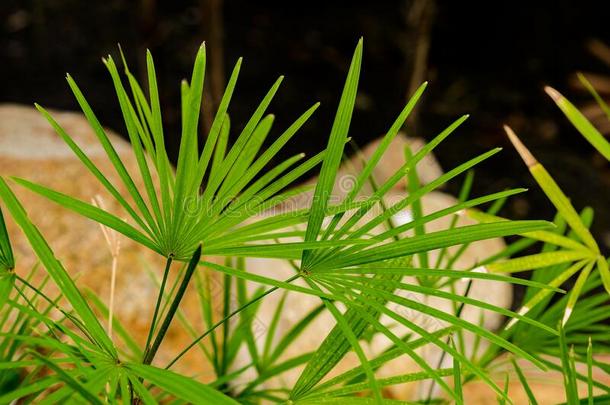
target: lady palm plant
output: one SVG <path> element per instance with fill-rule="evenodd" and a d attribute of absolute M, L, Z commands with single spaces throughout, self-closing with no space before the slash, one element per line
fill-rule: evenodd
<path fill-rule="evenodd" d="M 483 379 L 504 401 L 510 401 L 505 391 L 490 376 L 485 364 L 465 354 L 459 337 L 466 332 L 488 341 L 496 352 L 507 351 L 544 368 L 549 366 L 507 337 L 460 318 L 465 304 L 509 317 L 520 324 L 558 337 L 554 326 L 458 293 L 453 287 L 457 279 L 518 283 L 546 295 L 560 290 L 555 285 L 455 267 L 456 260 L 471 242 L 517 234 L 576 249 L 575 244 L 550 231 L 552 224 L 542 221 L 505 221 L 494 216 L 503 200 L 524 190 L 510 190 L 469 199 L 472 176 L 467 175 L 460 201 L 445 209 L 423 216 L 420 198 L 444 184 L 455 179 L 498 152 L 497 148 L 467 161 L 426 185 L 410 182 L 410 194 L 390 206 L 384 199 L 397 181 L 416 177 L 417 164 L 467 119 L 460 117 L 415 154 L 407 150 L 405 164 L 384 183 L 377 185 L 371 174 L 424 91 L 424 83 L 406 104 L 344 198 L 337 203 L 331 194 L 349 133 L 360 73 L 362 41 L 358 42 L 325 150 L 303 162 L 299 154 L 269 169 L 269 163 L 315 112 L 315 103 L 265 149 L 261 147 L 273 128 L 273 115 L 264 115 L 283 78 L 277 79 L 230 147 L 229 106 L 242 62 L 238 60 L 204 143 L 199 148 L 199 118 L 206 60 L 205 47 L 199 48 L 190 82 L 181 83 L 182 129 L 176 168 L 172 167 L 166 149 L 153 57 L 147 52 L 148 97 L 123 61 L 129 92 L 112 57 L 104 60 L 113 82 L 139 172 L 139 182 L 127 169 L 73 78 L 68 75 L 68 83 L 120 180 L 116 185 L 106 176 L 43 107 L 36 106 L 81 161 L 125 211 L 129 219 L 22 178 L 11 181 L 118 232 L 165 257 L 166 264 L 145 347 L 141 349 L 118 320 L 110 319 L 124 347 L 111 340 L 99 320 L 110 311 L 91 293 L 83 294 L 58 260 L 6 181 L 0 178 L 0 198 L 23 231 L 45 270 L 63 293 L 60 301 L 20 279 L 4 289 L 28 289 L 62 315 L 59 320 L 35 311 L 36 306 L 26 304 L 24 295 L 8 295 L 8 304 L 41 322 L 44 328 L 5 332 L 1 336 L 21 342 L 22 362 L 1 362 L 0 369 L 30 369 L 45 370 L 0 397 L 0 403 L 21 399 L 26 401 L 92 403 L 156 403 L 174 400 L 178 403 L 257 403 L 263 401 L 298 403 L 391 403 L 384 395 L 384 387 L 413 381 L 432 380 L 453 402 L 464 403 L 461 385 L 470 378 Z M 320 304 L 277 341 L 273 337 L 283 304 L 281 300 L 262 350 L 257 347 L 253 319 L 262 299 L 279 290 L 292 294 L 306 294 L 320 300 Z M 323 310 L 331 314 L 336 323 L 317 350 L 285 361 L 281 355 Z M 264 217 L 257 215 L 304 191 L 288 187 L 321 164 L 310 207 Z M 194 339 L 169 365 L 158 365 L 153 361 L 175 316 Z M 208 384 L 170 370 L 183 355 L 196 347 L 213 366 L 217 379 Z M 295 274 L 285 281 L 256 274 L 243 265 L 246 256 L 290 261 Z M 203 327 L 184 317 L 179 305 L 192 279 L 202 305 Z M 384 363 L 407 355 L 422 371 L 380 379 L 375 373 Z M 222 316 L 215 317 L 208 276 L 200 273 L 204 268 L 223 275 Z M 430 365 L 416 350 L 426 345 L 435 346 L 454 358 L 451 369 Z M 294 386 L 278 390 L 265 389 L 264 382 L 297 366 L 305 366 Z M 361 343 L 372 333 L 386 337 L 394 346 L 372 360 L 366 355 Z M 491 202 L 483 223 L 457 227 L 456 214 Z M 401 295 L 400 291 L 442 298 L 455 304 L 453 313 Z M 432 332 L 418 325 L 400 307 L 442 321 L 443 329 Z M 329 374 L 350 351 L 358 357 L 361 366 L 329 379 Z M 453 218 L 449 229 L 426 233 L 426 223 L 448 216 Z M 231 386 L 231 381 L 248 369 L 254 369 L 257 376 L 244 387 Z M 233 369 L 239 347 L 245 346 L 252 360 L 246 368 Z M 411 207 L 414 220 L 396 227 L 391 220 L 398 212 Z M 401 337 L 380 320 L 383 314 L 410 331 Z M 13 263 L 5 232 L 1 243 L 2 263 Z M 168 289 L 168 273 L 178 265 L 176 283 Z M 373 183 L 373 194 L 361 198 L 364 184 Z M 440 259 L 431 264 L 426 254 L 440 249 Z M 262 285 L 254 294 L 247 293 L 246 282 Z M 238 308 L 231 307 L 231 292 L 238 291 Z M 586 234 L 581 228 L 570 223 L 579 238 Z M 223 265 L 209 258 L 213 256 L 226 257 Z M 378 226 L 386 227 L 380 234 L 371 234 Z M 484 261 L 496 266 L 497 256 Z M 601 275 L 605 266 L 596 260 Z M 589 239 L 581 241 L 591 250 Z M 458 245 L 456 253 L 447 249 Z"/>

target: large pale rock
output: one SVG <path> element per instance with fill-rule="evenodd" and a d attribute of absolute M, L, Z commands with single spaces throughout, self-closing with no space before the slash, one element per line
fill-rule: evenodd
<path fill-rule="evenodd" d="M 409 147 L 414 154 L 422 148 L 426 143 L 420 138 L 408 138 L 401 133 L 394 139 L 384 154 L 382 160 L 375 170 L 375 178 L 380 183 L 388 179 L 401 168 L 405 161 L 405 147 Z M 418 164 L 418 176 L 421 184 L 427 184 L 444 173 L 439 163 L 432 154 L 426 154 Z M 381 138 L 370 143 L 363 148 L 362 153 L 366 162 L 378 148 L 381 142 Z M 352 172 L 357 171 L 362 165 L 362 159 L 355 157 L 350 160 L 351 165 L 346 165 L 348 170 L 350 166 L 353 166 Z M 404 182 L 399 182 L 396 189 L 404 189 Z"/>

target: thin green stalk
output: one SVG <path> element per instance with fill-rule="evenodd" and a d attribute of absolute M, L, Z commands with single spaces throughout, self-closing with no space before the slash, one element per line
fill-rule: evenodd
<path fill-rule="evenodd" d="M 222 334 L 223 334 L 222 347 L 221 356 L 222 354 L 221 367 L 221 374 L 225 375 L 227 370 L 228 364 L 228 358 L 227 354 L 230 329 L 230 325 L 228 322 L 224 322 Z M 224 286 L 223 297 L 223 315 L 225 318 L 229 315 L 230 308 L 232 281 L 232 277 L 225 274 L 223 288 Z"/>
<path fill-rule="evenodd" d="M 217 328 L 222 325 L 234 316 L 241 312 L 261 299 L 279 289 L 279 287 L 275 286 L 257 296 L 250 301 L 235 310 L 216 323 L 209 329 L 192 342 L 173 359 L 165 368 L 166 369 L 170 368 L 193 347 L 199 343 L 203 339 Z M 284 281 L 284 283 L 289 283 L 295 280 L 301 276 L 297 274 Z"/>
<path fill-rule="evenodd" d="M 156 322 L 164 292 L 165 287 L 172 261 L 173 261 L 173 256 L 170 255 L 167 259 L 162 281 L 156 303 L 150 328 L 148 334 L 145 347 L 144 354 L 145 359 L 149 353 L 152 336 L 156 328 Z"/>
<path fill-rule="evenodd" d="M 181 284 L 173 300 L 161 326 L 150 349 L 146 352 L 143 363 L 146 364 L 151 364 L 157 351 L 167 332 L 180 303 L 186 291 L 186 289 L 199 262 L 201 256 L 202 246 L 200 244 L 194 253 L 190 261 Z"/>

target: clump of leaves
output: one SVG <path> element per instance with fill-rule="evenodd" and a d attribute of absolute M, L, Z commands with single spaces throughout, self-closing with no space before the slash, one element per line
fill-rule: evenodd
<path fill-rule="evenodd" d="M 101 325 L 98 315 L 109 313 L 102 302 L 91 293 L 83 294 L 48 245 L 5 180 L 0 178 L 0 196 L 63 297 L 61 303 L 38 288 L 29 288 L 63 316 L 58 322 L 24 305 L 22 295 L 10 295 L 7 303 L 42 321 L 46 330 L 26 329 L 9 337 L 24 344 L 19 349 L 26 363 L 2 362 L 2 368 L 32 367 L 46 371 L 0 398 L 0 402 L 41 397 L 48 403 L 68 401 L 156 403 L 174 399 L 179 403 L 257 403 L 263 401 L 302 403 L 385 403 L 384 387 L 426 379 L 435 383 L 455 402 L 464 403 L 462 383 L 476 377 L 488 384 L 503 401 L 510 401 L 505 391 L 490 376 L 485 363 L 465 354 L 459 337 L 468 332 L 488 341 L 496 354 L 505 350 L 545 369 L 549 365 L 510 339 L 460 318 L 465 304 L 516 319 L 518 324 L 558 337 L 554 326 L 458 293 L 452 287 L 456 280 L 520 283 L 535 291 L 559 292 L 558 286 L 514 278 L 506 275 L 454 268 L 456 259 L 472 242 L 517 234 L 576 249 L 576 242 L 558 236 L 549 222 L 496 220 L 493 216 L 505 199 L 524 190 L 514 189 L 470 199 L 472 176 L 468 174 L 458 203 L 442 210 L 423 216 L 420 198 L 499 152 L 496 148 L 457 166 L 426 185 L 410 182 L 409 195 L 389 206 L 383 199 L 397 182 L 416 175 L 417 164 L 468 118 L 461 116 L 415 154 L 407 150 L 405 164 L 384 183 L 377 185 L 371 174 L 426 88 L 425 82 L 405 105 L 343 200 L 334 204 L 332 192 L 349 133 L 360 74 L 363 46 L 360 40 L 352 59 L 326 149 L 301 163 L 305 156 L 298 154 L 269 169 L 269 163 L 315 112 L 316 102 L 266 148 L 261 147 L 272 131 L 274 116 L 265 114 L 283 78 L 274 83 L 231 146 L 228 110 L 242 62 L 237 62 L 199 154 L 199 121 L 206 57 L 204 45 L 198 51 L 190 82 L 182 81 L 182 130 L 176 169 L 172 168 L 167 154 L 154 63 L 147 52 L 148 97 L 122 60 L 129 92 L 112 57 L 104 59 L 114 85 L 139 172 L 139 181 L 129 172 L 75 81 L 68 75 L 68 83 L 121 182 L 114 185 L 42 106 L 37 106 L 64 141 L 130 217 L 129 221 L 91 204 L 24 179 L 12 181 L 120 233 L 167 258 L 145 348 L 138 347 L 118 320 L 115 329 L 128 350 L 119 348 Z M 262 351 L 256 347 L 252 316 L 263 298 L 281 289 L 291 294 L 306 294 L 320 300 L 320 305 L 277 342 L 267 337 Z M 336 323 L 315 352 L 283 361 L 281 355 L 322 310 L 331 314 Z M 305 190 L 288 186 L 321 164 L 310 207 L 264 217 L 257 215 Z M 216 380 L 208 384 L 169 370 L 182 356 L 196 346 L 216 371 Z M 164 368 L 152 364 L 175 316 L 194 339 Z M 291 261 L 295 274 L 286 280 L 254 274 L 242 264 L 245 257 L 259 257 Z M 179 305 L 190 280 L 195 280 L 205 325 L 194 325 L 182 315 Z M 223 314 L 217 321 L 212 314 L 213 301 L 201 273 L 204 268 L 223 275 Z M 375 374 L 384 363 L 408 355 L 422 370 L 382 379 Z M 432 367 L 416 350 L 426 345 L 435 346 L 454 358 L 452 368 Z M 263 382 L 301 365 L 305 366 L 294 387 L 268 391 Z M 370 360 L 361 344 L 371 334 L 384 335 L 395 347 Z M 456 214 L 491 202 L 484 223 L 457 227 Z M 444 312 L 426 303 L 405 297 L 400 292 L 424 294 L 453 302 L 454 312 Z M 350 351 L 356 354 L 361 366 L 328 380 L 328 375 Z M 432 332 L 414 323 L 408 314 L 414 311 L 445 324 L 444 329 Z M 250 366 L 237 370 L 231 368 L 240 345 L 246 345 L 252 359 Z M 257 376 L 244 387 L 231 387 L 230 381 L 251 367 Z M 449 215 L 452 226 L 440 231 L 426 232 L 426 223 Z M 400 337 L 380 320 L 382 314 L 411 331 Z M 414 220 L 396 227 L 391 218 L 410 206 Z M 483 261 L 490 266 L 509 266 L 496 261 L 512 253 L 508 251 Z M 179 264 L 175 285 L 168 289 L 168 273 Z M 238 293 L 238 308 L 233 309 L 229 303 L 234 284 Z M 246 292 L 246 281 L 262 285 L 253 296 Z M 357 199 L 366 183 L 373 183 L 373 194 Z M 431 263 L 426 255 L 435 249 L 442 252 L 437 263 Z M 210 260 L 208 256 L 225 256 L 224 266 Z M 574 223 L 569 223 L 580 238 L 586 233 Z M 240 328 L 231 327 L 230 319 L 238 317 Z M 42 353 L 31 348 L 33 344 L 50 349 Z M 385 225 L 383 232 L 372 236 L 372 229 Z M 416 282 L 406 282 L 406 276 L 415 277 Z M 201 342 L 210 339 L 211 350 Z M 447 249 L 458 245 L 455 255 Z M 274 331 L 278 317 L 269 326 Z M 117 191 L 124 186 L 127 196 Z M 591 250 L 589 240 L 581 241 Z"/>
<path fill-rule="evenodd" d="M 500 333 L 504 338 L 524 348 L 544 362 L 546 366 L 563 374 L 567 404 L 590 403 L 607 400 L 610 387 L 592 378 L 593 367 L 608 371 L 608 365 L 594 358 L 594 353 L 608 353 L 608 310 L 610 287 L 609 259 L 604 257 L 598 244 L 589 230 L 593 217 L 593 210 L 587 207 L 579 213 L 557 183 L 541 164 L 525 146 L 511 128 L 505 126 L 508 137 L 524 161 L 534 178 L 556 209 L 555 229 L 530 232 L 520 235 L 524 238 L 512 244 L 506 249 L 511 255 L 515 255 L 538 242 L 543 242 L 540 252 L 503 261 L 484 263 L 487 270 L 499 273 L 509 273 L 532 271 L 531 279 L 555 288 L 569 286 L 570 290 L 566 296 L 557 297 L 555 291 L 527 288 L 518 314 L 527 315 L 549 326 L 559 325 L 559 339 L 541 328 L 533 329 L 513 318 Z M 610 158 L 610 144 L 576 107 L 555 89 L 546 86 L 547 93 L 580 133 L 606 158 Z M 535 395 L 517 363 L 513 362 L 516 374 L 531 403 L 537 403 Z M 582 74 L 578 77 L 597 101 L 604 112 L 610 111 L 607 105 Z M 482 222 L 504 221 L 506 219 L 473 210 L 467 210 L 470 216 Z M 497 348 L 491 346 L 481 358 L 481 364 L 491 364 L 497 357 Z M 578 380 L 587 385 L 587 395 L 581 399 L 578 392 Z M 579 374 L 574 365 L 579 362 L 587 366 L 587 375 Z M 594 388 L 605 394 L 594 396 Z"/>

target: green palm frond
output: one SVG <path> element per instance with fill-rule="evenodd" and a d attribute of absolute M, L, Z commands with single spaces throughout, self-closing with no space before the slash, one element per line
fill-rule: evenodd
<path fill-rule="evenodd" d="M 61 193 L 22 179 L 14 179 L 20 184 L 67 208 L 112 228 L 164 256 L 186 261 L 200 242 L 206 249 L 215 245 L 206 243 L 231 234 L 230 229 L 248 219 L 257 212 L 284 187 L 313 168 L 322 161 L 321 156 L 311 159 L 287 172 L 290 167 L 296 163 L 295 159 L 268 171 L 274 175 L 252 182 L 274 157 L 307 121 L 317 108 L 317 103 L 294 122 L 271 146 L 258 156 L 261 145 L 271 130 L 274 116 L 264 115 L 283 78 L 278 79 L 261 102 L 231 148 L 225 153 L 229 124 L 227 112 L 241 66 L 241 58 L 236 64 L 204 145 L 202 152 L 198 155 L 198 126 L 205 67 L 205 48 L 203 44 L 197 54 L 190 83 L 182 85 L 183 106 L 181 139 L 176 170 L 172 170 L 166 150 L 154 66 L 151 54 L 147 53 L 148 78 L 150 98 L 146 97 L 138 83 L 125 65 L 131 97 L 124 86 L 113 58 L 109 56 L 104 61 L 112 79 L 144 188 L 140 190 L 133 174 L 128 172 L 122 160 L 72 77 L 68 76 L 68 83 L 118 176 L 121 184 L 116 184 L 94 164 L 74 141 L 42 107 L 36 106 L 86 167 L 129 215 L 131 224 L 115 215 Z M 122 187 L 127 189 L 129 198 L 122 196 L 117 190 Z M 263 239 L 255 234 L 250 237 L 253 242 Z M 201 184 L 205 180 L 205 187 L 200 191 Z M 214 164 L 210 163 L 213 154 Z"/>
<path fill-rule="evenodd" d="M 589 143 L 597 149 L 597 151 L 610 161 L 610 143 L 604 137 L 586 117 L 568 100 L 560 93 L 548 86 L 544 89 L 574 126 Z M 579 78 L 589 90 L 600 105 L 604 112 L 608 113 L 608 107 L 584 76 L 580 75 Z"/>
<path fill-rule="evenodd" d="M 550 281 L 551 286 L 558 287 L 575 274 L 579 274 L 566 306 L 562 323 L 565 325 L 570 317 L 585 282 L 594 267 L 600 275 L 606 290 L 610 294 L 610 274 L 607 261 L 601 254 L 597 243 L 581 219 L 569 200 L 551 176 L 522 143 L 517 136 L 508 126 L 504 127 L 511 141 L 525 162 L 533 176 L 555 207 L 558 213 L 574 234 L 576 238 L 568 238 L 552 232 L 540 231 L 525 233 L 521 236 L 560 247 L 560 249 L 512 259 L 487 265 L 487 269 L 498 272 L 516 272 L 543 268 L 570 262 L 570 267 Z M 520 313 L 525 314 L 545 298 L 549 291 L 541 291 L 522 306 Z M 483 222 L 497 222 L 503 219 L 470 211 L 471 216 Z"/>

